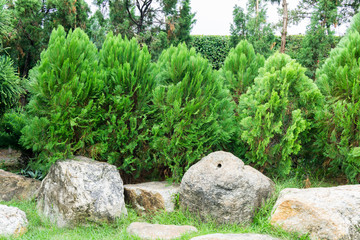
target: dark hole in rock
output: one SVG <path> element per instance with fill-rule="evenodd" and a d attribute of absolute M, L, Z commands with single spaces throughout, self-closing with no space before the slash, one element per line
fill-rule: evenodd
<path fill-rule="evenodd" d="M 219 168 L 223 167 L 222 166 L 220 163 L 216 166 Z"/>

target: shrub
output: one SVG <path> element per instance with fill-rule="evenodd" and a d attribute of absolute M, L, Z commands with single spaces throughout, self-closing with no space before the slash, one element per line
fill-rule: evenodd
<path fill-rule="evenodd" d="M 228 54 L 230 50 L 231 46 L 230 41 L 230 37 L 226 36 L 192 36 L 192 40 L 190 44 L 190 46 L 195 48 L 196 52 L 199 53 L 211 63 L 214 69 L 220 69 L 223 65 L 224 61 Z"/>
<path fill-rule="evenodd" d="M 224 86 L 222 82 L 216 75 L 208 61 L 195 52 L 195 48 L 187 49 L 185 44 L 181 44 L 176 47 L 171 47 L 162 53 L 154 70 L 156 77 L 157 86 L 153 94 L 153 99 L 155 110 L 155 123 L 152 129 L 153 138 L 151 144 L 154 155 L 158 163 L 170 169 L 174 180 L 180 180 L 184 171 L 203 156 L 216 149 L 221 149 L 224 144 L 230 139 L 233 132 L 233 107 L 228 90 Z"/>
<path fill-rule="evenodd" d="M 17 149 L 21 149 L 22 148 L 19 142 L 21 136 L 21 132 L 22 128 L 26 125 L 26 117 L 25 113 L 22 108 L 15 108 L 7 111 L 5 113 L 0 121 L 0 147 L 2 148 L 6 148 L 10 146 L 13 148 Z"/>
<path fill-rule="evenodd" d="M 236 47 L 231 49 L 228 55 L 220 72 L 229 88 L 231 92 L 232 96 L 236 103 L 238 103 L 238 99 L 254 82 L 254 80 L 258 73 L 259 68 L 264 66 L 265 59 L 261 54 L 256 54 L 252 45 L 245 40 L 242 40 Z"/>
<path fill-rule="evenodd" d="M 23 91 L 20 85 L 20 80 L 14 69 L 13 64 L 13 63 L 10 58 L 4 56 L 0 56 L 0 119 L 6 110 L 11 108 L 16 102 L 20 97 L 20 95 Z"/>
<path fill-rule="evenodd" d="M 239 100 L 239 113 L 241 121 L 240 123 L 242 131 L 241 138 L 247 144 L 248 150 L 246 154 L 247 158 L 257 166 L 265 169 L 270 172 L 275 172 L 283 175 L 289 173 L 293 163 L 297 165 L 296 158 L 301 158 L 306 154 L 306 150 L 310 149 L 308 145 L 312 143 L 310 134 L 314 127 L 314 116 L 318 108 L 322 106 L 322 96 L 316 85 L 309 78 L 305 76 L 305 69 L 285 54 L 276 53 L 266 61 L 264 67 L 259 70 L 259 75 L 255 80 L 254 85 L 249 89 L 247 93 L 242 95 Z"/>
<path fill-rule="evenodd" d="M 327 100 L 327 106 L 323 108 L 318 120 L 322 122 L 323 132 L 318 137 L 319 144 L 323 144 L 325 149 L 324 154 L 327 159 L 324 164 L 333 175 L 338 174 L 339 171 L 346 174 L 347 178 L 352 182 L 359 181 L 360 165 L 360 148 L 359 144 L 360 140 L 360 126 L 359 122 L 360 118 L 360 87 L 359 83 L 360 75 L 360 66 L 359 62 L 360 54 L 360 33 L 355 31 L 349 31 L 335 50 L 331 52 L 330 56 L 326 61 L 322 68 L 317 73 L 317 84 Z M 354 19 L 359 19 L 359 13 Z M 354 29 L 354 25 L 350 29 Z"/>
<path fill-rule="evenodd" d="M 103 82 L 100 78 L 101 74 L 98 71 L 97 49 L 89 40 L 86 34 L 82 30 L 77 29 L 66 34 L 62 26 L 52 32 L 49 43 L 48 49 L 41 54 L 41 60 L 38 66 L 32 70 L 30 87 L 31 99 L 28 105 L 28 110 L 30 118 L 29 123 L 23 130 L 22 142 L 25 147 L 30 148 L 35 152 L 39 153 L 39 161 L 45 169 L 55 160 L 63 158 L 82 150 L 89 144 L 94 143 L 94 128 L 99 121 L 97 101 L 103 98 L 101 92 L 103 86 Z"/>
<path fill-rule="evenodd" d="M 122 39 L 120 35 L 116 37 L 110 32 L 107 37 L 100 52 L 100 67 L 105 71 L 105 76 L 104 80 L 105 86 L 103 90 L 105 97 L 104 103 L 102 107 L 103 113 L 97 113 L 103 119 L 96 132 L 98 145 L 97 147 L 101 152 L 101 159 L 107 159 L 111 164 L 115 164 L 128 173 L 135 173 L 135 178 L 144 170 L 148 170 L 153 167 L 148 150 L 149 138 L 149 134 L 151 127 L 151 116 L 152 106 L 151 101 L 154 84 L 154 79 L 151 74 L 151 57 L 145 44 L 141 50 L 135 39 Z"/>
<path fill-rule="evenodd" d="M 256 54 L 252 45 L 245 40 L 242 40 L 236 47 L 231 49 L 229 54 L 225 60 L 224 65 L 220 70 L 219 74 L 224 80 L 227 86 L 230 90 L 232 98 L 237 105 L 238 105 L 240 96 L 246 92 L 248 88 L 252 86 L 255 78 L 258 74 L 259 67 L 263 67 L 265 59 L 262 55 Z M 239 114 L 235 111 L 236 126 L 237 130 L 235 132 L 231 141 L 227 147 L 227 150 L 231 152 L 240 157 L 244 157 L 245 152 L 246 148 L 243 141 L 241 141 L 241 134 Z"/>

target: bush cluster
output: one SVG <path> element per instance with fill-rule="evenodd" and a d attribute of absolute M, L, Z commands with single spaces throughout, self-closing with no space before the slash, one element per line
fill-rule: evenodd
<path fill-rule="evenodd" d="M 306 76 L 306 69 L 286 54 L 275 53 L 266 60 L 262 55 L 256 53 L 250 43 L 242 41 L 222 57 L 224 64 L 216 65 L 219 70 L 214 69 L 214 62 L 208 60 L 194 48 L 189 48 L 184 44 L 173 46 L 163 51 L 156 62 L 152 62 L 147 46 L 140 46 L 136 41 L 109 34 L 99 51 L 83 31 L 78 29 L 66 33 L 61 26 L 51 34 L 48 50 L 43 51 L 39 64 L 31 71 L 29 87 L 31 97 L 25 111 L 13 110 L 5 114 L 0 124 L 7 127 L 9 133 L 0 137 L 21 138 L 20 143 L 37 154 L 37 158 L 31 164 L 45 173 L 54 161 L 79 154 L 116 165 L 128 179 L 141 178 L 171 178 L 178 182 L 186 170 L 203 156 L 215 150 L 230 151 L 268 174 L 287 175 L 293 170 L 310 173 L 321 172 L 346 175 L 349 181 L 359 181 L 360 166 L 359 125 L 360 34 L 357 26 L 360 21 L 358 14 L 347 34 L 332 52 L 321 69 L 317 73 L 315 82 Z"/>
<path fill-rule="evenodd" d="M 191 39 L 190 46 L 192 47 L 205 58 L 209 60 L 213 67 L 213 68 L 217 70 L 221 68 L 231 48 L 231 40 L 229 36 L 213 36 L 209 35 L 209 36 L 198 35 L 196 36 L 192 36 L 192 41 Z"/>

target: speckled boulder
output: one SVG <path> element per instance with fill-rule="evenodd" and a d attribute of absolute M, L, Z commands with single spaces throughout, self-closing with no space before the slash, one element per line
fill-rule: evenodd
<path fill-rule="evenodd" d="M 27 227 L 28 221 L 26 217 L 26 214 L 21 210 L 15 207 L 11 207 L 3 205 L 0 205 L 0 236 L 9 237 L 11 236 L 16 237 L 20 236 L 26 232 L 27 231 Z"/>
<path fill-rule="evenodd" d="M 51 168 L 48 174 L 43 180 L 39 191 L 37 207 L 40 214 L 46 216 L 60 227 L 69 226 L 86 223 L 86 221 L 97 222 L 106 222 L 115 220 L 115 218 L 127 215 L 127 211 L 125 207 L 123 182 L 118 172 L 116 167 L 107 163 L 99 162 L 83 157 L 76 157 L 75 159 L 56 162 Z"/>
<path fill-rule="evenodd" d="M 271 196 L 274 190 L 274 185 L 272 181 L 254 168 L 245 165 L 239 158 L 228 152 L 219 151 L 210 154 L 194 165 L 186 172 L 181 182 L 180 189 L 180 205 L 183 209 L 187 209 L 191 212 L 197 214 L 205 220 L 209 217 L 214 220 L 220 223 L 247 223 L 252 221 L 255 212 L 262 204 L 265 200 Z"/>

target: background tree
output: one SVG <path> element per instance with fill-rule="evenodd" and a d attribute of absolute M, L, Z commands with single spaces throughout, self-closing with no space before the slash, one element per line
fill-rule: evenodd
<path fill-rule="evenodd" d="M 323 62 L 327 58 L 330 51 L 335 45 L 334 33 L 330 27 L 338 23 L 338 14 L 337 9 L 338 5 L 335 1 L 325 0 L 321 0 L 316 2 L 314 6 L 314 11 L 312 12 L 311 21 L 310 25 L 307 27 L 306 34 L 303 40 L 301 50 L 300 50 L 297 58 L 301 64 L 307 68 L 307 75 L 314 79 L 315 77 L 315 71 Z"/>
<path fill-rule="evenodd" d="M 250 0 L 247 5 L 247 13 L 244 13 L 244 11 L 241 7 L 237 6 L 234 7 L 233 15 L 234 23 L 230 27 L 232 38 L 232 42 L 235 48 L 237 43 L 241 40 L 246 40 L 250 42 L 254 47 L 255 51 L 267 57 L 272 54 L 275 37 L 273 33 L 273 29 L 270 24 L 266 22 L 266 7 L 264 3 L 260 0 Z"/>
<path fill-rule="evenodd" d="M 113 29 L 115 34 L 120 34 L 129 38 L 135 36 L 141 44 L 147 44 L 151 53 L 153 58 L 156 58 L 162 50 L 172 44 L 176 44 L 184 41 L 188 43 L 190 40 L 190 33 L 192 26 L 194 23 L 194 15 L 191 11 L 190 6 L 190 0 L 98 0 L 97 3 L 100 6 L 108 5 L 110 10 L 110 28 Z"/>

